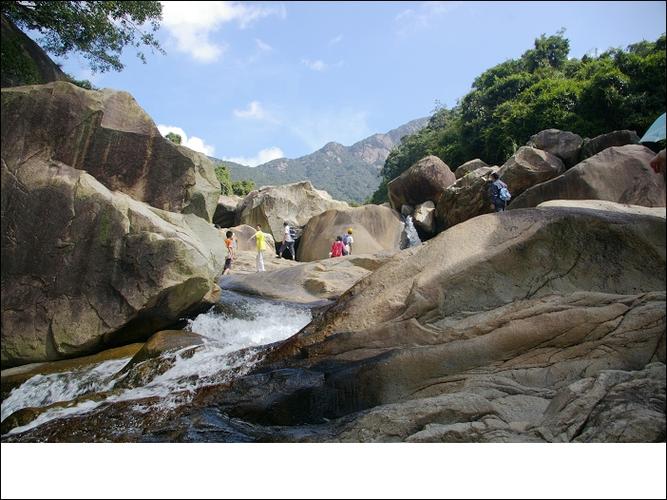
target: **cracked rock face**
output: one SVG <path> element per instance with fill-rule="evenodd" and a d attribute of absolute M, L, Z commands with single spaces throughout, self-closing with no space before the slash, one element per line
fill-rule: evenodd
<path fill-rule="evenodd" d="M 31 159 L 53 160 L 87 172 L 109 189 L 123 192 L 138 200 L 167 211 L 193 213 L 210 222 L 216 209 L 220 188 L 212 162 L 204 155 L 174 144 L 162 137 L 155 124 L 129 93 L 111 90 L 89 91 L 65 82 L 55 82 L 44 85 L 2 88 L 2 157 L 11 171 L 20 167 L 22 162 Z"/>
<path fill-rule="evenodd" d="M 2 162 L 2 344 L 1 351 L 3 368 L 19 364 L 81 356 L 112 346 L 141 340 L 179 319 L 192 307 L 197 306 L 212 289 L 224 262 L 222 238 L 210 224 L 193 214 L 178 214 L 159 210 L 119 192 L 112 192 L 88 174 L 59 162 L 35 157 L 18 165 Z"/>
<path fill-rule="evenodd" d="M 572 207 L 547 207 L 483 216 L 451 228 L 418 249 L 405 250 L 344 294 L 335 305 L 271 353 L 262 374 L 287 367 L 295 372 L 290 382 L 283 382 L 278 400 L 275 391 L 265 397 L 258 388 L 253 401 L 240 401 L 224 390 L 212 399 L 217 407 L 250 421 L 274 425 L 314 424 L 328 418 L 330 441 L 492 442 L 597 441 L 665 441 L 665 216 Z M 252 384 L 252 377 L 238 384 Z"/>

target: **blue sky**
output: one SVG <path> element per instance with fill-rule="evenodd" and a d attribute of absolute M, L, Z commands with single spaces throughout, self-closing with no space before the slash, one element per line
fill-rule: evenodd
<path fill-rule="evenodd" d="M 570 56 L 579 57 L 647 39 L 652 41 L 665 32 L 665 2 L 192 2 L 164 2 L 163 19 L 158 37 L 168 55 L 148 54 L 145 66 L 127 49 L 123 55 L 124 71 L 92 75 L 75 55 L 64 61 L 63 69 L 76 77 L 89 79 L 97 86 L 129 91 L 163 131 L 176 130 L 187 138 L 188 145 L 213 156 L 254 165 L 282 156 L 293 158 L 313 152 L 332 140 L 348 145 L 377 132 L 385 132 L 415 118 L 429 115 L 437 101 L 451 107 L 470 90 L 473 79 L 485 70 L 508 59 L 519 57 L 542 34 L 552 35 L 563 27 L 571 47 Z"/>

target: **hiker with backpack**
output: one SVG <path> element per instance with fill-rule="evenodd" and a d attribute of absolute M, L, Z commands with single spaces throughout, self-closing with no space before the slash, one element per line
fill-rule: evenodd
<path fill-rule="evenodd" d="M 343 251 L 343 255 L 351 255 L 351 247 L 354 241 L 352 235 L 352 229 L 348 228 L 346 233 L 342 237 L 342 241 L 344 246 Z"/>
<path fill-rule="evenodd" d="M 497 213 L 505 210 L 508 202 L 511 198 L 511 195 L 506 184 L 501 180 L 496 172 L 491 173 L 491 181 L 488 192 L 492 207 Z"/>
<path fill-rule="evenodd" d="M 294 250 L 296 232 L 289 226 L 287 220 L 283 224 L 283 240 L 278 253 L 277 257 L 282 258 L 283 251 L 287 248 L 289 248 L 292 260 L 295 260 L 295 248 Z"/>

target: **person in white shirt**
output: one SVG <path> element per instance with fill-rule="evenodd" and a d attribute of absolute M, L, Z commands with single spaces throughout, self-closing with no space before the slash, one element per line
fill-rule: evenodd
<path fill-rule="evenodd" d="M 343 255 L 351 255 L 351 249 L 352 245 L 354 242 L 352 235 L 352 228 L 348 228 L 347 232 L 343 237 L 344 251 Z"/>
<path fill-rule="evenodd" d="M 295 260 L 295 251 L 294 247 L 295 243 L 292 233 L 292 231 L 288 223 L 285 220 L 284 224 L 283 236 L 283 240 L 278 253 L 278 257 L 282 258 L 283 251 L 287 248 L 289 248 L 292 260 Z"/>

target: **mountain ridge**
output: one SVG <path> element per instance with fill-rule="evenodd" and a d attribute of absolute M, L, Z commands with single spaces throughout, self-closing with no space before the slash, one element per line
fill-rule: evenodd
<path fill-rule="evenodd" d="M 263 186 L 285 184 L 309 179 L 316 188 L 325 190 L 336 199 L 350 202 L 361 203 L 369 197 L 379 185 L 381 179 L 379 173 L 391 149 L 399 144 L 402 137 L 417 132 L 428 123 L 429 117 L 423 117 L 408 122 L 385 133 L 376 133 L 349 146 L 343 145 L 334 141 L 329 142 L 315 152 L 294 159 L 284 158 L 275 159 L 253 168 L 236 163 L 211 157 L 214 162 L 223 164 L 228 167 L 232 181 L 247 179 L 253 180 L 258 188 Z"/>

